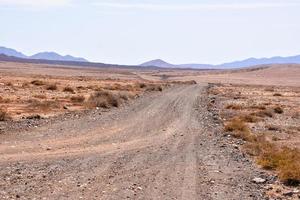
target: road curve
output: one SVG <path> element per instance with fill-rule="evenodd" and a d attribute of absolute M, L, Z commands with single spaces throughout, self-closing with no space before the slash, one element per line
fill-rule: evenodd
<path fill-rule="evenodd" d="M 55 122 L 32 130 L 10 135 L 1 135 L 0 152 L 0 199 L 18 198 L 23 199 L 151 199 L 262 199 L 261 195 L 256 186 L 251 183 L 254 173 L 251 165 L 246 158 L 241 158 L 239 151 L 226 144 L 218 126 L 214 124 L 211 116 L 206 107 L 207 103 L 206 85 L 189 85 L 187 86 L 178 86 L 168 89 L 161 93 L 144 97 L 128 106 L 105 113 L 95 112 L 87 115 Z"/>

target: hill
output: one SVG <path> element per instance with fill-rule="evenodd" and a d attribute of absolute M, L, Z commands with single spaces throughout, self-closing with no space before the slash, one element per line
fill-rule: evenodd
<path fill-rule="evenodd" d="M 10 56 L 18 58 L 29 59 L 34 59 L 49 60 L 64 61 L 83 62 L 87 62 L 89 61 L 83 58 L 75 57 L 74 57 L 70 55 L 63 56 L 57 53 L 53 52 L 43 52 L 35 54 L 36 55 L 28 56 L 26 55 L 13 49 L 4 47 L 0 47 L 0 54 L 3 54 L 7 56 Z"/>

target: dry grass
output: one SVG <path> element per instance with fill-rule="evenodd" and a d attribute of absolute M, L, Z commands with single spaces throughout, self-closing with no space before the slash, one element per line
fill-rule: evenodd
<path fill-rule="evenodd" d="M 273 113 L 272 110 L 261 110 L 261 111 L 254 113 L 251 114 L 251 115 L 260 117 L 265 118 L 263 117 L 268 117 L 272 118 L 273 117 Z"/>
<path fill-rule="evenodd" d="M 74 93 L 72 94 L 76 93 L 75 92 L 73 88 L 68 86 L 64 88 L 63 91 L 64 92 Z"/>
<path fill-rule="evenodd" d="M 261 119 L 256 116 L 252 115 L 244 115 L 239 117 L 241 121 L 249 123 L 254 123 L 260 121 Z"/>
<path fill-rule="evenodd" d="M 33 85 L 40 86 L 45 85 L 45 82 L 44 82 L 40 80 L 35 80 L 31 81 L 32 86 Z"/>
<path fill-rule="evenodd" d="M 273 145 L 269 144 L 269 148 L 266 148 L 262 149 L 260 154 L 258 157 L 257 161 L 263 168 L 271 170 L 276 170 L 278 173 L 280 179 L 285 183 L 289 185 L 295 185 L 300 183 L 300 151 L 297 149 L 293 149 L 286 147 L 281 148 L 277 148 Z"/>
<path fill-rule="evenodd" d="M 7 112 L 6 109 L 0 108 L 0 121 L 6 121 L 10 119 L 10 117 Z"/>
<path fill-rule="evenodd" d="M 248 132 L 249 130 L 248 126 L 242 121 L 239 119 L 232 119 L 232 120 L 228 122 L 225 126 L 225 131 L 232 132 L 236 131 L 243 132 Z"/>
<path fill-rule="evenodd" d="M 118 95 L 111 93 L 113 92 L 105 91 L 98 91 L 100 92 L 96 92 L 90 96 L 87 102 L 87 106 L 90 107 L 99 107 L 106 108 L 115 107 L 119 107 L 120 103 L 120 98 Z"/>
<path fill-rule="evenodd" d="M 53 110 L 51 109 L 56 109 L 60 108 L 60 104 L 56 101 L 41 101 L 34 99 L 32 99 L 27 102 L 29 103 L 27 107 L 27 108 L 33 111 L 44 111 L 42 112 Z"/>
<path fill-rule="evenodd" d="M 40 95 L 35 95 L 32 97 L 36 98 L 41 99 L 46 99 L 48 97 L 45 95 L 39 94 Z"/>
<path fill-rule="evenodd" d="M 296 124 L 298 105 L 294 103 L 297 102 L 297 96 L 292 96 L 298 91 L 293 88 L 278 88 L 274 95 L 274 88 L 269 88 L 246 86 L 220 86 L 212 89 L 221 91 L 218 95 L 222 94 L 222 98 L 227 102 L 227 106 L 220 108 L 225 110 L 220 114 L 226 119 L 230 119 L 224 126 L 225 131 L 231 132 L 234 137 L 240 138 L 246 141 L 243 148 L 247 153 L 254 157 L 258 164 L 260 165 L 265 169 L 277 171 L 276 172 L 280 180 L 287 185 L 295 185 L 300 183 L 300 152 L 296 145 L 299 137 L 299 130 L 295 127 L 292 128 L 293 135 L 287 135 L 289 129 L 287 129 L 288 124 Z M 231 103 L 234 99 L 234 95 L 228 95 L 234 91 L 236 91 L 243 94 L 247 100 L 239 99 L 233 103 Z M 281 92 L 290 93 L 292 100 L 283 98 Z M 272 92 L 273 97 L 270 100 L 270 94 L 265 95 L 266 92 Z M 244 104 L 246 109 L 240 109 L 239 105 Z M 250 126 L 254 128 L 250 130 L 247 123 L 254 123 Z M 261 130 L 269 130 L 262 135 Z M 277 136 L 274 132 L 269 131 L 275 131 L 279 134 Z M 229 111 L 225 109 L 231 109 L 235 111 Z M 270 119 L 263 119 L 268 117 Z M 220 105 L 226 105 L 226 103 Z M 249 104 L 253 106 L 247 106 Z M 281 114 L 275 116 L 275 114 Z"/>
<path fill-rule="evenodd" d="M 161 85 L 150 84 L 146 86 L 146 91 L 163 91 L 163 89 Z"/>
<path fill-rule="evenodd" d="M 237 110 L 241 110 L 243 107 L 241 105 L 237 104 L 230 104 L 225 107 L 227 109 Z"/>
<path fill-rule="evenodd" d="M 46 88 L 48 90 L 54 91 L 58 89 L 57 85 L 55 84 L 49 84 L 51 85 L 47 85 Z"/>
<path fill-rule="evenodd" d="M 280 107 L 278 106 L 274 108 L 274 112 L 278 114 L 282 114 L 283 113 L 283 109 Z"/>
<path fill-rule="evenodd" d="M 85 97 L 81 95 L 77 96 L 73 96 L 69 99 L 74 103 L 83 103 L 85 101 Z"/>

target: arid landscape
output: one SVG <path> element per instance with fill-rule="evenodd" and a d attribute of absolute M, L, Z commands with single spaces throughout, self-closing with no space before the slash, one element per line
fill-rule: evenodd
<path fill-rule="evenodd" d="M 0 62 L 0 69 L 0 167 L 0 199 L 7 199 L 245 199 L 299 199 L 300 166 L 299 162 L 300 130 L 300 65 L 274 65 L 238 70 L 219 70 L 145 69 L 112 67 L 100 68 L 13 62 Z"/>

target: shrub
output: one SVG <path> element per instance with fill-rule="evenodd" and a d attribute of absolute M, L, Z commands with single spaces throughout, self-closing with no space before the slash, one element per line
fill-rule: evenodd
<path fill-rule="evenodd" d="M 254 139 L 254 137 L 251 132 L 247 125 L 242 121 L 239 119 L 234 119 L 225 125 L 225 131 L 232 132 L 233 132 L 233 136 L 237 138 L 240 138 L 246 141 L 253 141 Z"/>
<path fill-rule="evenodd" d="M 144 83 L 140 83 L 139 86 L 141 88 L 146 88 L 146 84 Z"/>
<path fill-rule="evenodd" d="M 225 107 L 227 109 L 240 110 L 242 109 L 242 106 L 237 104 L 230 104 Z"/>
<path fill-rule="evenodd" d="M 259 121 L 260 119 L 257 117 L 253 115 L 243 115 L 245 116 L 241 116 L 240 119 L 241 121 L 250 123 L 254 123 Z"/>
<path fill-rule="evenodd" d="M 48 90 L 53 90 L 51 91 L 57 90 L 57 85 L 56 84 L 53 84 L 46 86 L 47 91 Z"/>
<path fill-rule="evenodd" d="M 274 145 L 270 145 L 271 148 L 265 149 L 261 153 L 258 158 L 258 164 L 262 165 L 263 168 L 267 169 L 276 170 L 278 173 L 280 179 L 286 184 L 290 185 L 294 185 L 299 184 L 300 180 L 300 151 L 297 149 L 292 149 L 287 147 L 279 148 L 275 148 Z"/>
<path fill-rule="evenodd" d="M 66 92 L 75 93 L 73 88 L 68 86 L 64 88 L 63 91 Z"/>
<path fill-rule="evenodd" d="M 283 109 L 280 107 L 278 106 L 274 108 L 274 112 L 278 114 L 282 114 L 283 113 Z"/>
<path fill-rule="evenodd" d="M 151 85 L 147 85 L 146 90 L 147 91 L 163 91 L 163 90 L 162 86 L 158 85 L 150 84 Z"/>
<path fill-rule="evenodd" d="M 266 110 L 266 107 L 263 105 L 254 105 L 249 108 L 261 110 Z"/>
<path fill-rule="evenodd" d="M 44 111 L 48 111 L 52 109 L 56 109 L 60 107 L 59 103 L 55 101 L 41 101 L 34 99 L 32 99 L 28 101 L 29 105 L 28 106 L 29 109 L 33 110 Z"/>
<path fill-rule="evenodd" d="M 119 107 L 120 103 L 120 97 L 119 97 L 111 92 L 107 91 L 100 91 L 91 95 L 88 100 L 88 106 L 93 107 L 99 107 L 106 108 L 115 107 Z"/>
<path fill-rule="evenodd" d="M 0 109 L 0 121 L 6 121 L 10 119 L 10 117 L 5 109 L 1 108 Z"/>
<path fill-rule="evenodd" d="M 279 97 L 283 95 L 279 93 L 278 93 L 274 93 L 273 96 L 278 96 Z"/>
<path fill-rule="evenodd" d="M 85 97 L 81 95 L 77 96 L 73 96 L 69 99 L 73 102 L 76 103 L 81 103 L 85 101 Z"/>
<path fill-rule="evenodd" d="M 262 117 L 268 117 L 272 118 L 273 116 L 273 112 L 270 110 L 261 110 L 261 111 L 254 113 L 250 114 L 252 115 Z"/>
<path fill-rule="evenodd" d="M 45 84 L 43 81 L 39 80 L 34 80 L 30 82 L 32 83 L 31 84 L 38 86 L 46 85 Z"/>
<path fill-rule="evenodd" d="M 38 95 L 34 95 L 33 97 L 36 98 L 41 99 L 45 99 L 48 98 L 44 95 L 40 95 L 42 94 Z"/>

